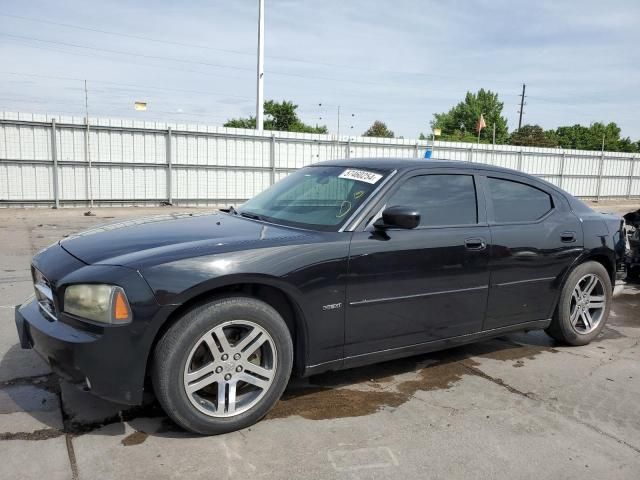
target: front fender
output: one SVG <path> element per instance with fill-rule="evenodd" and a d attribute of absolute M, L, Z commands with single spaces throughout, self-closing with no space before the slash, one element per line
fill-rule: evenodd
<path fill-rule="evenodd" d="M 306 355 L 306 364 L 311 365 L 334 361 L 342 357 L 344 342 L 344 308 L 326 309 L 326 305 L 345 305 L 348 242 L 346 238 L 336 236 L 336 241 L 329 241 L 319 244 L 290 245 L 223 253 L 201 257 L 185 259 L 143 269 L 141 273 L 151 287 L 164 312 L 156 323 L 157 329 L 182 305 L 210 292 L 234 285 L 258 284 L 272 287 L 284 293 L 298 308 L 304 323 L 309 350 Z"/>

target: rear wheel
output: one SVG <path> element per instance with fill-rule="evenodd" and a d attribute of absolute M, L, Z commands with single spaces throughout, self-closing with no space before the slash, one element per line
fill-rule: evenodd
<path fill-rule="evenodd" d="M 572 271 L 564 285 L 559 302 L 553 317 L 551 325 L 546 329 L 547 333 L 556 340 L 572 345 L 585 345 L 591 342 L 602 330 L 608 317 L 612 298 L 612 285 L 608 273 L 601 263 L 590 261 L 579 265 Z"/>
<path fill-rule="evenodd" d="M 182 427 L 200 434 L 218 434 L 243 428 L 260 420 L 279 399 L 287 384 L 292 367 L 293 351 L 289 331 L 282 317 L 270 306 L 256 299 L 245 297 L 234 297 L 216 300 L 196 307 L 189 311 L 164 334 L 155 349 L 152 378 L 157 397 L 167 414 Z"/>

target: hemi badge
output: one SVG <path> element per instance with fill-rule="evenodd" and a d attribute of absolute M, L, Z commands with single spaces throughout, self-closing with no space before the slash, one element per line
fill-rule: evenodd
<path fill-rule="evenodd" d="M 325 305 L 322 307 L 323 311 L 327 311 L 337 309 L 342 308 L 342 304 L 341 302 L 339 303 Z"/>

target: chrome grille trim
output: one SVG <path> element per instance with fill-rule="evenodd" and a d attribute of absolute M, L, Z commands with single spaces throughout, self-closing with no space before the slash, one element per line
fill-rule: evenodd
<path fill-rule="evenodd" d="M 32 275 L 34 284 L 35 296 L 41 311 L 50 319 L 54 321 L 57 320 L 53 296 L 53 292 L 50 283 L 42 273 L 34 267 L 32 267 Z"/>
<path fill-rule="evenodd" d="M 39 283 L 35 283 L 34 286 L 36 290 L 52 303 L 53 303 L 53 297 L 51 289 L 48 285 L 46 285 Z"/>

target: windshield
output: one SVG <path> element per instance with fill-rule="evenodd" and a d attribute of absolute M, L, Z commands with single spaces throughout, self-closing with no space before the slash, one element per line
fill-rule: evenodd
<path fill-rule="evenodd" d="M 305 228 L 321 230 L 336 231 L 369 196 L 389 172 L 375 169 L 362 169 L 331 166 L 306 167 L 291 174 L 245 203 L 237 210 L 240 215 L 272 222 Z"/>

